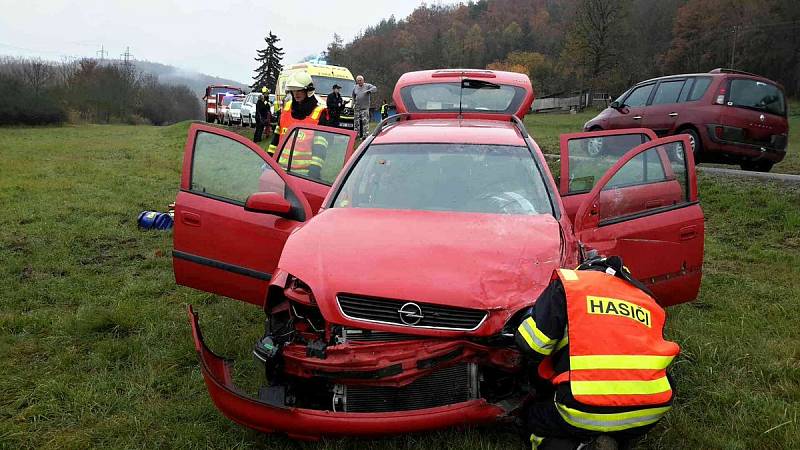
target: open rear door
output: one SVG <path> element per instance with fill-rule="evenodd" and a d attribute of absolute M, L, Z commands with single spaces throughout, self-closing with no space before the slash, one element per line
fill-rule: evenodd
<path fill-rule="evenodd" d="M 681 135 L 654 140 L 638 146 L 624 155 L 599 179 L 575 214 L 575 234 L 585 249 L 594 248 L 602 255 L 619 255 L 635 277 L 648 285 L 661 305 L 669 305 L 696 299 L 700 287 L 704 240 L 704 217 L 698 201 L 694 162 L 687 135 Z"/>
<path fill-rule="evenodd" d="M 207 125 L 193 124 L 190 129 L 185 149 L 180 191 L 175 201 L 175 215 L 173 265 L 175 277 L 178 284 L 260 305 L 264 302 L 268 284 L 289 234 L 312 216 L 310 206 L 300 191 L 271 157 L 254 143 L 234 133 Z M 267 200 L 254 193 L 271 193 Z M 260 197 L 260 202 L 251 201 Z"/>
<path fill-rule="evenodd" d="M 629 151 L 646 142 L 656 139 L 656 135 L 651 130 L 642 128 L 598 131 L 564 134 L 560 136 L 560 167 L 559 190 L 566 213 L 573 223 L 577 209 L 597 183 L 604 173 Z"/>
<path fill-rule="evenodd" d="M 313 213 L 317 213 L 332 184 L 342 169 L 345 163 L 353 153 L 356 135 L 354 131 L 318 125 L 301 124 L 287 130 L 283 135 L 276 154 L 276 159 L 281 167 L 293 177 L 298 187 L 303 193 L 311 206 Z"/>

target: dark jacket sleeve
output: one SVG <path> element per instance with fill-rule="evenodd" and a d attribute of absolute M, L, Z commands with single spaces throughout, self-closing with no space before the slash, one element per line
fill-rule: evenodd
<path fill-rule="evenodd" d="M 515 334 L 515 343 L 523 353 L 535 359 L 540 359 L 551 354 L 564 336 L 567 320 L 566 301 L 564 291 L 560 280 L 553 280 L 543 292 L 534 304 L 530 315 L 522 320 Z"/>

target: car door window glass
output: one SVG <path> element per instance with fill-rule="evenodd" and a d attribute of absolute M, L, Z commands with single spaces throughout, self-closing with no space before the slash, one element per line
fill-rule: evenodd
<path fill-rule="evenodd" d="M 585 193 L 591 190 L 608 169 L 629 151 L 650 139 L 646 134 L 623 134 L 625 135 L 589 136 L 568 140 L 569 175 L 568 194 Z"/>
<path fill-rule="evenodd" d="M 672 171 L 674 177 L 680 185 L 682 193 L 681 197 L 683 201 L 688 202 L 689 198 L 688 162 L 686 159 L 686 151 L 682 141 L 662 146 L 667 155 Z"/>
<path fill-rule="evenodd" d="M 349 144 L 350 138 L 346 135 L 317 130 L 298 128 L 293 130 L 279 156 L 278 162 L 288 173 L 327 185 L 331 185 L 343 167 Z"/>
<path fill-rule="evenodd" d="M 190 191 L 234 202 L 243 205 L 248 197 L 255 192 L 276 192 L 284 197 L 285 191 L 285 183 L 275 171 L 257 154 L 247 146 L 230 138 L 206 132 L 198 132 L 195 140 L 190 185 Z"/>
<path fill-rule="evenodd" d="M 651 85 L 642 86 L 634 89 L 624 102 L 626 106 L 633 107 L 639 107 L 644 106 L 647 102 L 653 89 L 654 84 L 649 84 Z"/>
<path fill-rule="evenodd" d="M 652 103 L 652 105 L 676 103 L 682 88 L 686 80 L 676 80 L 674 81 L 662 81 L 656 90 Z"/>
<path fill-rule="evenodd" d="M 670 143 L 648 149 L 634 157 L 619 169 L 602 189 L 598 200 L 599 220 L 603 221 L 620 218 L 666 207 L 673 207 L 687 202 L 688 194 L 685 160 L 682 156 L 683 148 L 682 143 Z M 664 165 L 665 157 L 669 160 L 675 176 L 669 175 Z M 675 168 L 680 169 L 675 173 Z"/>
<path fill-rule="evenodd" d="M 623 166 L 609 181 L 603 189 L 604 190 L 615 188 L 639 185 L 662 181 L 666 180 L 666 174 L 658 153 L 655 148 L 641 153 L 636 156 Z"/>
<path fill-rule="evenodd" d="M 678 103 L 687 101 L 687 99 L 693 87 L 695 82 L 695 78 L 688 78 L 684 84 L 678 99 Z"/>

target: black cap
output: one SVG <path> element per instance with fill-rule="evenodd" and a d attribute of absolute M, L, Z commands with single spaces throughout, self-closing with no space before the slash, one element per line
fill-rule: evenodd
<path fill-rule="evenodd" d="M 334 84 L 332 87 L 332 89 L 341 89 L 341 86 L 337 85 L 339 84 Z"/>

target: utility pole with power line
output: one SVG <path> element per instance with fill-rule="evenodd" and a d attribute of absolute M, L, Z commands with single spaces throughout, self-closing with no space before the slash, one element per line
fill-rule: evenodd
<path fill-rule="evenodd" d="M 129 66 L 132 62 L 133 60 L 133 56 L 130 52 L 130 47 L 126 45 L 126 50 L 122 55 L 121 53 L 121 57 L 125 66 Z"/>
<path fill-rule="evenodd" d="M 96 52 L 98 54 L 100 61 L 103 61 L 108 53 L 108 52 L 104 50 L 104 46 L 101 44 L 101 49 Z"/>

